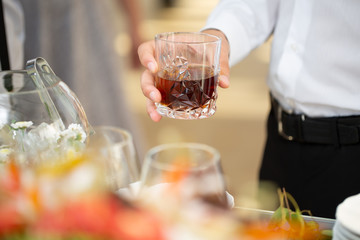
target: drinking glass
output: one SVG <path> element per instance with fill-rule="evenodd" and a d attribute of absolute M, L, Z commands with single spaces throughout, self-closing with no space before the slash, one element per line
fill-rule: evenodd
<path fill-rule="evenodd" d="M 130 184 L 139 180 L 139 165 L 135 147 L 131 133 L 124 129 L 110 126 L 95 126 L 94 129 L 95 133 L 90 138 L 89 144 L 88 148 L 92 150 L 96 157 L 102 161 L 104 168 L 105 180 L 110 188 L 115 192 L 119 190 L 128 188 Z"/>
<path fill-rule="evenodd" d="M 161 94 L 161 103 L 156 103 L 157 111 L 163 116 L 178 119 L 198 119 L 207 118 L 213 115 L 216 110 L 216 106 L 218 79 L 220 70 L 219 61 L 221 42 L 220 37 L 198 32 L 168 32 L 155 35 L 155 57 L 157 61 L 159 69 L 155 77 L 155 85 Z"/>
<path fill-rule="evenodd" d="M 165 144 L 154 147 L 147 152 L 143 165 L 140 178 L 141 186 L 140 194 L 150 194 L 150 196 L 170 197 L 174 196 L 181 199 L 186 202 L 195 199 L 202 200 L 206 202 L 214 204 L 218 206 L 227 207 L 226 191 L 226 187 L 220 162 L 220 153 L 214 148 L 204 144 L 194 143 L 173 143 L 171 144 Z"/>

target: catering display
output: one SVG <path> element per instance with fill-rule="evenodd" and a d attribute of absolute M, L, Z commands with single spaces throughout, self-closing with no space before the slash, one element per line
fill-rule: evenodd
<path fill-rule="evenodd" d="M 194 143 L 167 144 L 153 148 L 147 153 L 142 169 L 137 163 L 130 133 L 125 130 L 107 126 L 91 127 L 80 103 L 74 94 L 53 72 L 44 59 L 38 58 L 28 62 L 27 71 L 4 71 L 0 73 L 2 83 L 0 92 L 0 239 L 42 239 L 49 240 L 72 239 L 171 240 L 184 239 L 188 240 L 287 239 L 331 239 L 331 230 L 335 220 L 307 216 L 303 216 L 304 212 L 296 206 L 296 202 L 285 190 L 279 193 L 281 205 L 277 211 L 273 212 L 235 207 L 231 194 L 227 192 L 226 185 L 221 167 L 220 153 L 215 149 L 204 144 Z"/>

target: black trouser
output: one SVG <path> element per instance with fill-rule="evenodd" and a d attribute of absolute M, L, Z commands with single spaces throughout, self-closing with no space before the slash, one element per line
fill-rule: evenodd
<path fill-rule="evenodd" d="M 268 118 L 267 129 L 267 140 L 260 172 L 260 181 L 266 180 L 274 182 L 278 187 L 282 187 L 294 197 L 298 204 L 301 210 L 310 210 L 314 216 L 334 218 L 337 205 L 341 203 L 346 197 L 360 193 L 360 144 L 338 146 L 334 145 L 316 144 L 303 143 L 286 140 L 278 134 L 276 120 L 272 109 Z"/>

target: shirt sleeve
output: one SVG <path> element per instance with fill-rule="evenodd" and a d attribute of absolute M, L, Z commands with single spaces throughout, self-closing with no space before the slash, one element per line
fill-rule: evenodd
<path fill-rule="evenodd" d="M 279 0 L 220 0 L 220 1 L 208 18 L 206 25 L 202 30 L 211 28 L 221 30 L 226 36 L 230 45 L 230 66 L 232 66 L 248 55 L 250 51 L 260 45 L 270 36 L 273 31 L 276 21 L 279 3 Z"/>

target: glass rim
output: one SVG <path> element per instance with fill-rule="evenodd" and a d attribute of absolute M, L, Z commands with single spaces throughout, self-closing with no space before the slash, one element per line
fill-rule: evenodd
<path fill-rule="evenodd" d="M 159 33 L 155 35 L 155 41 L 161 41 L 173 43 L 178 44 L 208 44 L 221 43 L 221 38 L 217 36 L 211 34 L 200 32 L 184 32 L 178 31 L 180 32 L 167 32 Z M 188 41 L 179 41 L 161 38 L 164 36 L 177 35 L 181 35 L 179 34 L 186 35 L 199 35 L 215 38 L 214 40 L 200 41 L 192 41 L 194 42 Z"/>
<path fill-rule="evenodd" d="M 109 146 L 107 147 L 111 148 L 114 146 L 118 146 L 122 147 L 127 145 L 126 144 L 132 143 L 133 139 L 132 135 L 131 134 L 128 130 L 118 127 L 112 126 L 102 125 L 93 126 L 93 128 L 95 133 L 94 133 L 96 136 L 97 129 L 102 130 L 100 129 L 108 131 L 109 130 L 112 132 L 120 133 L 125 137 L 123 141 L 119 142 L 119 141 L 114 142 L 114 144 L 113 146 Z M 103 135 L 106 136 L 106 132 L 103 132 Z"/>
<path fill-rule="evenodd" d="M 157 153 L 167 149 L 185 149 L 190 146 L 194 147 L 194 149 L 199 150 L 201 150 L 205 152 L 209 152 L 212 154 L 211 159 L 205 166 L 199 166 L 192 170 L 195 170 L 193 171 L 199 170 L 205 168 L 209 166 L 213 163 L 217 163 L 220 162 L 220 154 L 218 150 L 206 144 L 190 142 L 182 142 L 178 143 L 167 143 L 156 146 L 150 149 L 145 155 L 144 164 L 151 164 L 151 156 L 152 156 Z M 156 167 L 166 170 L 170 170 L 167 163 L 156 163 Z"/>
<path fill-rule="evenodd" d="M 36 93 L 40 91 L 43 91 L 55 88 L 61 81 L 61 79 L 55 75 L 52 75 L 55 77 L 56 81 L 56 82 L 50 85 L 46 86 L 45 85 L 45 89 L 36 89 L 17 92 L 0 92 L 0 95 L 22 95 Z M 26 70 L 6 70 L 4 71 L 0 71 L 0 76 L 3 80 L 4 79 L 3 76 L 5 76 L 8 74 L 19 74 L 23 75 L 27 78 L 31 79 L 31 77 L 27 72 Z"/>

